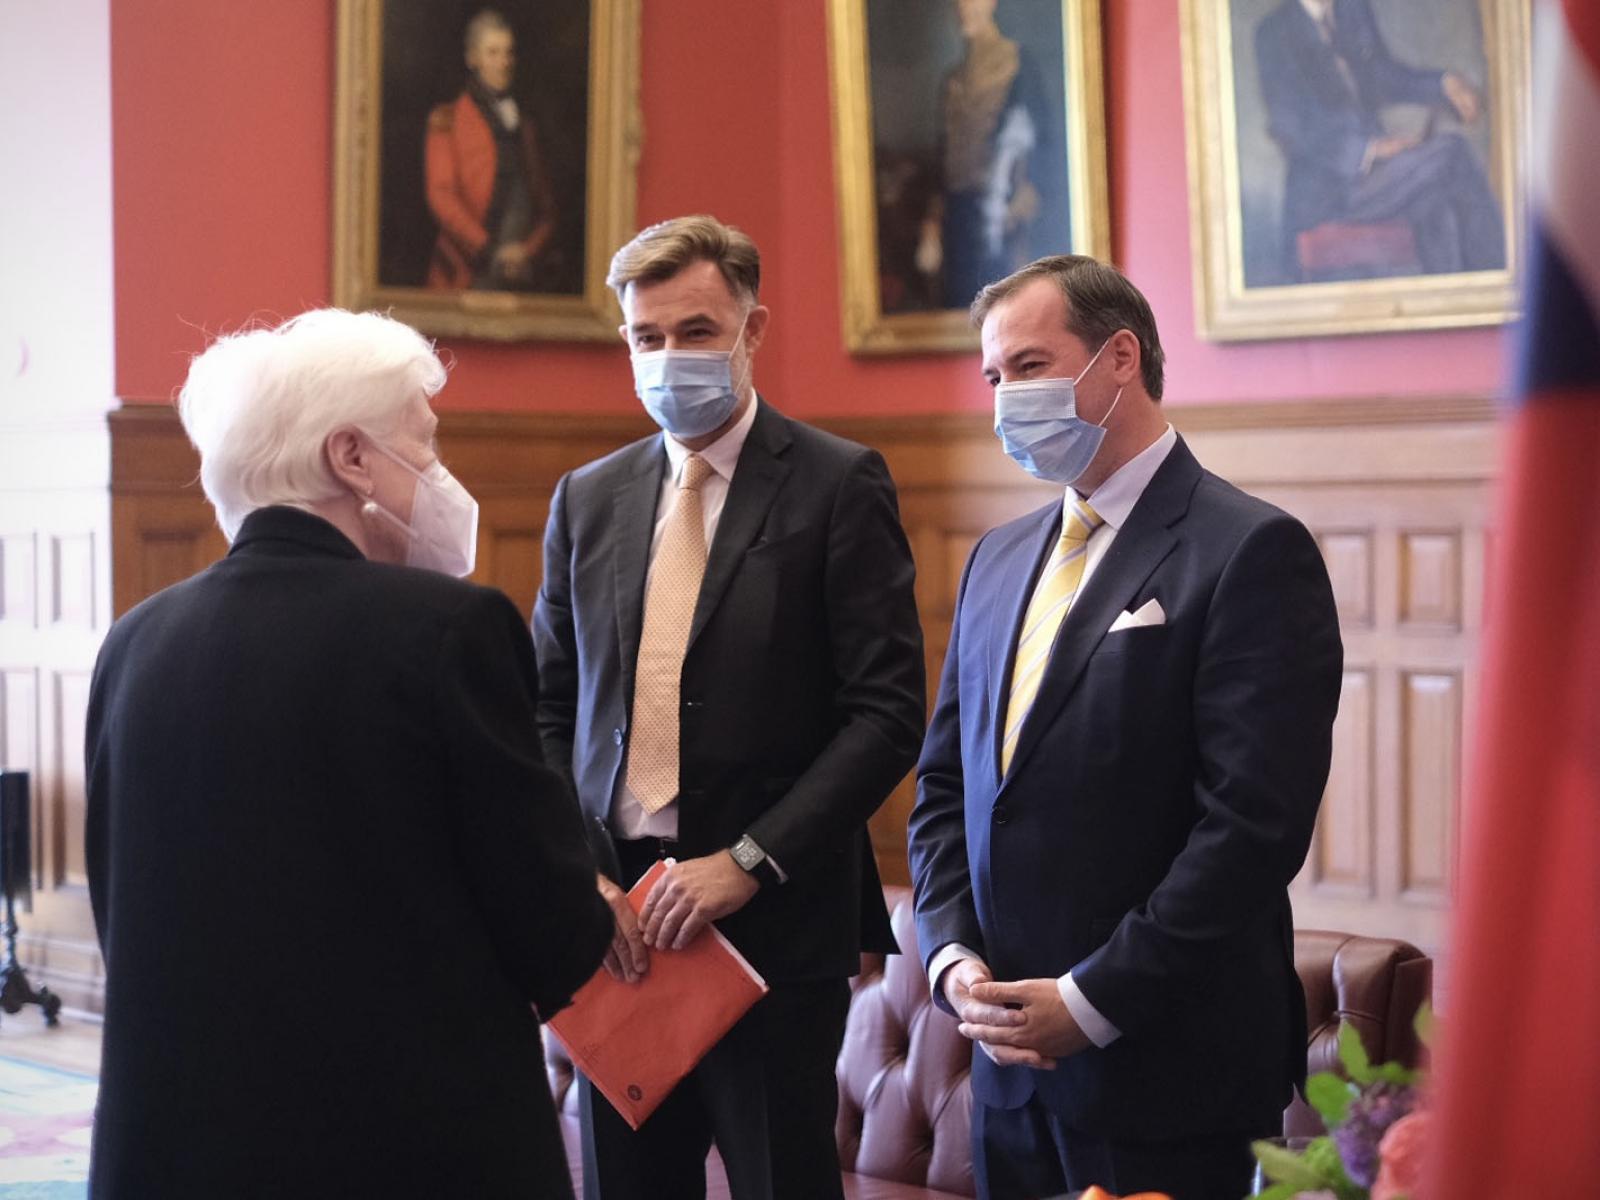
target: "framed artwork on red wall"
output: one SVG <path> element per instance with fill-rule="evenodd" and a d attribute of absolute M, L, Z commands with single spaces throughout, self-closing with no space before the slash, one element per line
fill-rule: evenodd
<path fill-rule="evenodd" d="M 380 308 L 426 332 L 491 339 L 612 340 L 620 317 L 603 279 L 611 250 L 632 234 L 639 130 L 638 93 L 639 0 L 579 0 L 555 5 L 531 0 L 395 0 L 339 0 L 336 96 L 333 295 L 336 304 L 357 309 Z"/>
<path fill-rule="evenodd" d="M 1073 252 L 1110 256 L 1099 0 L 828 0 L 835 157 L 842 254 L 843 336 L 849 351 L 880 354 L 934 350 L 969 351 L 978 344 L 966 311 L 980 287 L 1043 255 Z"/>
<path fill-rule="evenodd" d="M 1194 280 L 1199 333 L 1216 340 L 1259 339 L 1496 324 L 1513 319 L 1519 282 L 1529 101 L 1529 3 L 1523 0 L 1182 0 Z"/>

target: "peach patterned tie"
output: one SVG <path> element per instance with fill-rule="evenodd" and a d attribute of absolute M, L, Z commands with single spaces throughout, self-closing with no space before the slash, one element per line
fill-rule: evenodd
<path fill-rule="evenodd" d="M 649 576 L 635 677 L 626 786 L 647 813 L 653 814 L 675 799 L 679 791 L 680 695 L 683 660 L 707 559 L 700 488 L 713 471 L 708 462 L 698 455 L 689 455 L 683 465 L 677 490 Z"/>

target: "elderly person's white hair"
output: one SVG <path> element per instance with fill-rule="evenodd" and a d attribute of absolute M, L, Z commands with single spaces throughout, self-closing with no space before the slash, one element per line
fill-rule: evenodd
<path fill-rule="evenodd" d="M 337 498 L 347 488 L 334 477 L 325 453 L 326 438 L 339 428 L 356 427 L 380 442 L 395 434 L 408 407 L 419 398 L 432 398 L 445 384 L 446 372 L 429 341 L 404 324 L 379 314 L 325 309 L 307 312 L 273 328 L 254 329 L 219 338 L 193 361 L 178 400 L 182 424 L 201 457 L 201 484 L 230 543 L 249 512 L 271 505 L 307 506 Z"/>

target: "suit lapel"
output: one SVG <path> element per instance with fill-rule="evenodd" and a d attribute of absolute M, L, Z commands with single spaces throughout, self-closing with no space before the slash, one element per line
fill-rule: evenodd
<path fill-rule="evenodd" d="M 989 622 L 988 652 L 990 692 L 988 699 L 995 780 L 998 784 L 1004 734 L 1005 707 L 1022 622 L 1040 570 L 1059 537 L 1062 506 L 1058 503 L 1035 514 L 1036 521 L 1021 531 L 1009 545 L 997 548 L 997 560 L 991 577 L 1001 581 L 1019 581 L 1019 585 L 994 598 L 994 619 Z"/>
<path fill-rule="evenodd" d="M 616 605 L 617 636 L 625 693 L 631 703 L 635 669 L 641 635 L 645 585 L 656 510 L 667 459 L 659 437 L 647 441 L 633 464 L 631 474 L 613 491 L 613 553 Z"/>
<path fill-rule="evenodd" d="M 1202 470 L 1180 437 L 1156 473 L 1068 613 L 1012 759 L 1013 776 L 1075 690 L 1090 657 L 1117 616 L 1179 541 L 1172 528 L 1183 519 Z"/>
<path fill-rule="evenodd" d="M 711 548 L 687 643 L 691 647 L 711 618 L 791 469 L 780 457 L 792 442 L 783 417 L 758 398 L 758 412 L 742 448 Z"/>

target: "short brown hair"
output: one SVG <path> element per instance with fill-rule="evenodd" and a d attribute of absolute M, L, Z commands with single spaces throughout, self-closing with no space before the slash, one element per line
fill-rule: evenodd
<path fill-rule="evenodd" d="M 707 214 L 674 218 L 646 228 L 616 252 L 612 259 L 606 281 L 620 299 L 629 284 L 659 282 L 670 278 L 695 261 L 708 261 L 716 265 L 736 298 L 754 304 L 758 302 L 760 278 L 760 254 L 753 240 L 746 233 Z"/>
<path fill-rule="evenodd" d="M 984 287 L 972 302 L 970 314 L 973 325 L 979 328 L 992 309 L 1038 278 L 1054 279 L 1067 301 L 1067 330 L 1091 348 L 1097 348 L 1124 327 L 1136 336 L 1141 350 L 1141 377 L 1150 398 L 1160 401 L 1164 386 L 1164 356 L 1152 310 L 1142 293 L 1114 266 L 1084 255 L 1059 255 L 1038 259 L 1008 276 Z"/>

